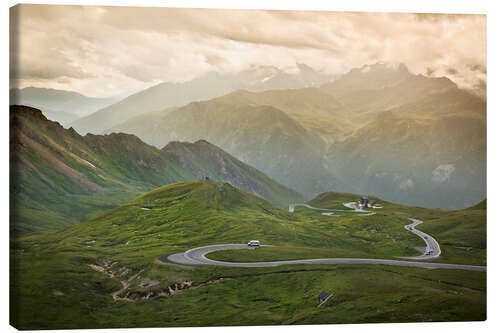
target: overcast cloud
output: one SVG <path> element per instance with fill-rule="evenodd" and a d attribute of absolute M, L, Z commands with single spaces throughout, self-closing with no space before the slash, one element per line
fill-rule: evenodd
<path fill-rule="evenodd" d="M 108 96 L 141 89 L 163 81 L 186 81 L 210 71 L 233 72 L 255 64 L 272 65 L 287 71 L 295 71 L 297 61 L 331 74 L 339 74 L 360 66 L 377 62 L 405 63 L 412 72 L 433 76 L 447 76 L 462 87 L 484 89 L 486 85 L 486 15 L 451 15 L 284 11 L 110 7 L 40 5 L 20 5 L 11 10 L 11 85 L 16 87 L 33 86 L 73 90 L 92 96 Z"/>

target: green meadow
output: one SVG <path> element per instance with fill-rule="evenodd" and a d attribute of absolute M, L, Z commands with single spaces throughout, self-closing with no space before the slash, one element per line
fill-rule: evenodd
<path fill-rule="evenodd" d="M 254 238 L 272 246 L 255 250 L 223 251 L 210 254 L 210 258 L 231 261 L 249 261 L 331 257 L 391 258 L 418 254 L 417 247 L 424 246 L 422 240 L 404 229 L 409 217 L 422 219 L 425 223 L 417 227 L 436 238 L 443 248 L 442 262 L 485 265 L 486 261 L 486 206 L 458 211 L 445 211 L 395 205 L 387 202 L 371 216 L 358 216 L 352 213 L 337 213 L 341 216 L 322 216 L 319 212 L 298 206 L 293 214 L 232 185 L 211 181 L 193 181 L 167 185 L 139 197 L 122 206 L 104 212 L 83 223 L 52 233 L 35 233 L 10 240 L 11 324 L 20 329 L 193 326 L 394 322 L 486 320 L 486 272 L 365 265 L 292 265 L 269 268 L 189 267 L 161 263 L 156 259 L 165 254 L 181 252 L 197 246 L 228 243 L 245 243 Z M 315 207 L 336 209 L 344 202 L 355 200 L 357 196 L 327 192 L 308 203 Z M 335 295 L 321 307 L 317 308 L 317 296 L 323 289 Z"/>

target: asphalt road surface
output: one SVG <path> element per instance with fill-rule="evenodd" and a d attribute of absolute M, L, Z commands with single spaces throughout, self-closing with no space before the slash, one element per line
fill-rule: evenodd
<path fill-rule="evenodd" d="M 216 251 L 246 249 L 250 248 L 245 244 L 222 244 L 218 245 L 213 245 L 195 248 L 185 252 L 162 256 L 158 259 L 164 263 L 170 263 L 188 266 L 215 266 L 238 267 L 274 267 L 283 265 L 302 264 L 377 264 L 397 266 L 416 267 L 432 269 L 453 269 L 479 271 L 486 271 L 486 266 L 462 265 L 439 263 L 410 261 L 396 260 L 373 259 L 357 258 L 330 258 L 310 259 L 281 261 L 261 262 L 229 262 L 217 261 L 206 258 L 206 254 Z"/>
<path fill-rule="evenodd" d="M 420 237 L 424 240 L 426 244 L 426 248 L 424 254 L 419 256 L 411 257 L 400 257 L 407 259 L 418 259 L 420 260 L 435 259 L 439 257 L 441 253 L 440 247 L 437 241 L 431 236 L 419 230 L 415 229 L 416 225 L 423 223 L 422 221 L 415 219 L 409 219 L 413 222 L 410 224 L 405 226 L 404 228 Z"/>

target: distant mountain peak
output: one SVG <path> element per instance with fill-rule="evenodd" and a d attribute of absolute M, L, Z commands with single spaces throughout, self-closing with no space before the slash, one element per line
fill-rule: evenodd
<path fill-rule="evenodd" d="M 198 140 L 193 144 L 202 145 L 200 144 L 214 146 L 211 143 L 206 140 L 202 139 L 199 140 Z"/>
<path fill-rule="evenodd" d="M 60 90 L 49 88 L 27 87 L 21 89 L 15 88 L 9 89 L 10 105 L 22 105 L 31 106 L 41 110 L 48 119 L 55 120 L 62 124 L 66 124 L 81 117 L 91 113 L 105 106 L 115 102 L 115 98 L 99 98 L 86 96 L 74 91 Z"/>
<path fill-rule="evenodd" d="M 357 68 L 353 68 L 349 73 L 371 73 L 392 72 L 398 72 L 402 74 L 410 74 L 407 66 L 403 63 L 393 63 L 381 62 L 377 62 L 372 64 L 366 64 L 362 66 Z"/>

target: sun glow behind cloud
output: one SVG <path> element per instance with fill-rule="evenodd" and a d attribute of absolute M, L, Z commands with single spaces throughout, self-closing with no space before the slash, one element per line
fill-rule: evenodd
<path fill-rule="evenodd" d="M 163 81 L 186 81 L 210 71 L 233 72 L 242 70 L 251 65 L 272 65 L 288 71 L 295 70 L 296 63 L 304 63 L 316 69 L 333 74 L 340 74 L 352 68 L 380 61 L 391 63 L 405 63 L 412 72 L 433 76 L 447 76 L 462 87 L 484 89 L 486 85 L 486 15 L 461 15 L 329 12 L 154 8 L 35 5 L 19 5 L 11 9 L 11 85 L 16 87 L 33 86 L 74 90 L 92 96 L 108 96 L 141 89 Z"/>

